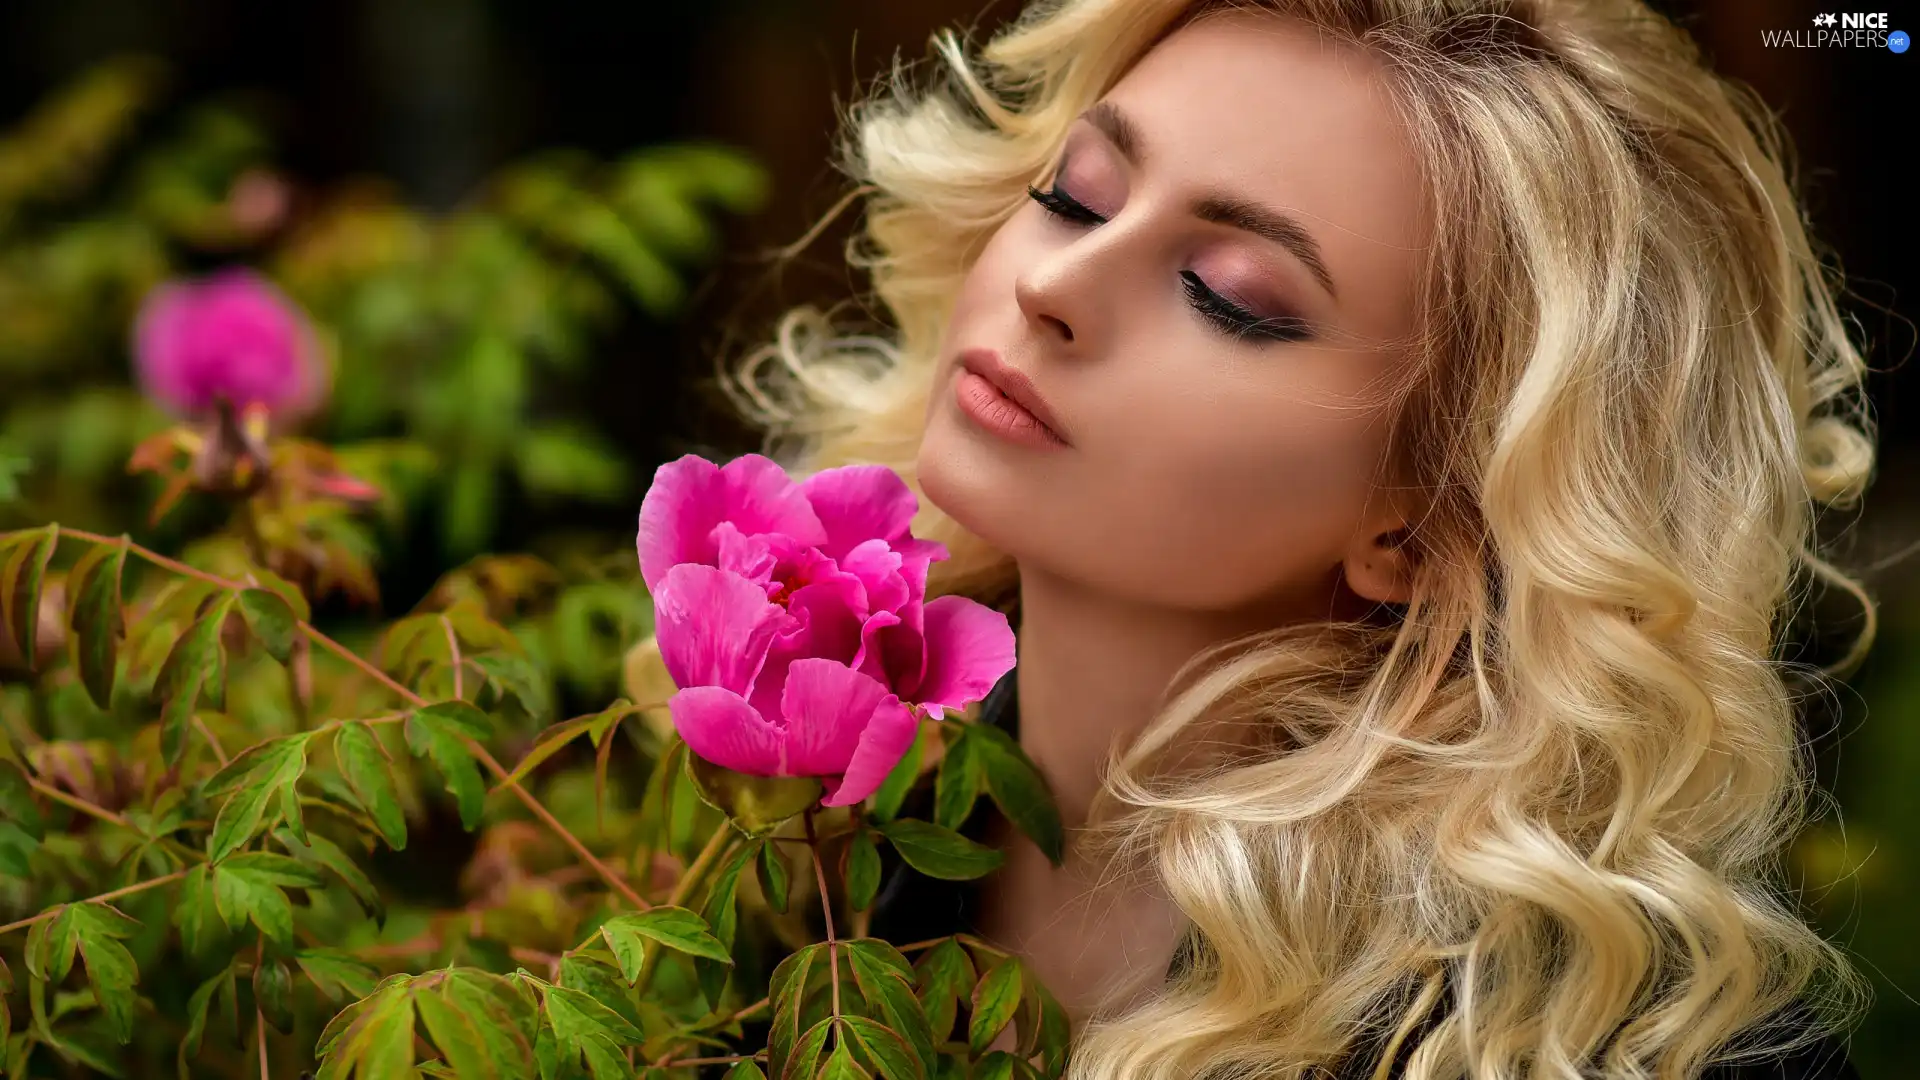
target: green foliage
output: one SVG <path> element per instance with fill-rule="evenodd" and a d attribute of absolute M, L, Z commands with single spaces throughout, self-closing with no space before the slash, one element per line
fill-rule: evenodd
<path fill-rule="evenodd" d="M 563 576 L 521 558 L 484 558 L 446 576 L 419 609 L 362 638 L 366 656 L 314 628 L 300 592 L 257 565 L 226 578 L 119 538 L 48 527 L 0 536 L 0 626 L 33 628 L 37 667 L 16 651 L 0 702 L 65 700 L 60 710 L 0 711 L 13 738 L 0 746 L 0 864 L 16 882 L 0 899 L 21 909 L 0 938 L 5 1025 L 9 1075 L 29 1075 L 41 1060 L 123 1074 L 170 1053 L 182 1075 L 254 1075 L 263 1039 L 270 1062 L 323 1076 L 636 1077 L 635 1063 L 719 1058 L 740 1078 L 859 1076 L 927 1080 L 958 1070 L 1059 1077 L 1069 1036 L 1063 1011 L 1018 959 L 965 936 L 932 943 L 915 963 L 881 939 L 840 936 L 779 957 L 770 925 L 803 904 L 832 903 L 832 926 L 853 926 L 879 890 L 884 844 L 916 871 L 952 881 L 988 874 L 1004 856 L 938 823 L 898 815 L 908 786 L 986 794 L 1039 839 L 1059 827 L 1043 782 L 1014 741 L 975 725 L 931 721 L 887 787 L 856 812 L 819 807 L 820 785 L 737 776 L 702 762 L 626 699 L 566 720 L 545 721 L 559 675 L 541 653 L 537 603 Z M 462 902 L 409 894 L 391 852 L 420 850 L 423 829 L 441 849 L 473 832 Z M 133 795 L 112 795 L 99 778 L 138 765 L 160 781 Z M 764 1007 L 773 1026 L 766 1050 L 742 1045 L 741 1015 Z M 659 855 L 679 869 L 662 883 L 632 873 Z M 941 765 L 925 769 L 925 748 L 943 743 Z M 516 799 L 489 799 L 488 776 Z M 67 649 L 38 640 L 59 626 Z M 450 834 L 434 805 L 459 821 Z M 1016 1051 L 993 1048 L 1011 1030 Z M 136 1023 L 148 1011 L 172 1023 Z"/>
<path fill-rule="evenodd" d="M 389 188 L 364 182 L 308 192 L 275 167 L 271 134 L 254 115 L 223 103 L 174 101 L 165 67 L 145 58 L 104 64 L 54 93 L 0 140 L 0 386 L 0 527 L 53 518 L 113 533 L 139 529 L 123 462 L 167 421 L 130 384 L 126 332 L 142 299 L 159 283 L 215 261 L 243 260 L 265 267 L 317 322 L 332 365 L 332 402 L 314 432 L 338 448 L 343 469 L 384 489 L 387 522 L 431 517 L 447 555 L 462 559 L 484 550 L 497 536 L 503 503 L 516 492 L 541 503 L 610 503 L 637 497 L 634 472 L 606 434 L 580 420 L 595 393 L 589 365 L 598 346 L 626 322 L 674 318 L 687 294 L 685 275 L 718 254 L 719 214 L 752 212 L 766 200 L 767 177 L 737 152 L 715 145 L 656 146 L 602 162 L 574 154 L 543 154 L 500 171 L 448 216 L 428 215 L 395 201 Z M 299 532 L 333 564 L 367 558 L 391 533 L 325 509 L 263 521 L 264 530 Z M 367 575 L 346 570 L 342 582 L 364 590 Z"/>
<path fill-rule="evenodd" d="M 726 1062 L 729 1080 L 928 1079 L 989 1069 L 1057 1077 L 1064 1067 L 1065 1020 L 1029 972 L 979 940 L 944 938 L 911 962 L 892 944 L 859 935 L 878 892 L 886 846 L 916 871 L 955 881 L 991 872 L 1003 856 L 955 832 L 983 793 L 1057 860 L 1061 826 L 1038 773 L 1011 739 L 933 720 L 864 807 L 822 808 L 820 781 L 738 776 L 691 755 L 654 701 L 619 698 L 623 656 L 653 628 L 628 537 L 551 547 L 554 558 L 489 553 L 504 500 L 637 500 L 632 469 L 604 435 L 552 405 L 551 388 L 592 385 L 594 347 L 625 318 L 668 318 L 684 298 L 684 268 L 717 252 L 715 213 L 750 210 L 764 195 L 760 171 L 725 149 L 695 146 L 652 149 L 608 162 L 555 154 L 508 167 L 450 216 L 427 216 L 367 186 L 290 199 L 262 129 L 228 108 L 163 109 L 164 71 L 128 61 L 88 73 L 0 140 L 0 527 L 0 599 L 0 1076 L 105 1075 L 255 1076 L 580 1078 L 693 1076 L 691 1060 Z M 232 414 L 170 426 L 128 385 L 127 324 L 153 285 L 215 259 L 261 263 L 315 320 L 333 368 L 333 398 L 305 436 L 251 427 Z M 382 617 L 375 566 L 423 510 L 453 567 L 412 610 Z M 937 786 L 936 822 L 901 816 L 910 790 Z M 1018 1055 L 973 1045 L 982 1023 L 1018 1033 Z M 831 925 L 830 941 L 789 948 L 793 926 Z M 773 1024 L 765 1048 L 747 1040 L 756 1016 Z"/>

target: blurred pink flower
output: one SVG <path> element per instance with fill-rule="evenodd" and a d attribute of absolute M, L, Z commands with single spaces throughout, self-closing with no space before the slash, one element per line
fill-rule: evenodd
<path fill-rule="evenodd" d="M 693 752 L 715 764 L 751 775 L 821 777 L 828 807 L 859 802 L 875 791 L 913 742 L 918 726 L 915 707 L 933 717 L 981 699 L 1015 663 L 1014 636 L 1005 615 L 957 595 L 925 600 L 928 566 L 948 556 L 945 546 L 909 534 L 917 501 L 898 475 L 882 465 L 827 469 L 797 484 L 768 458 L 752 454 L 721 466 L 690 454 L 659 469 L 642 505 L 637 543 L 642 575 L 654 598 L 657 643 L 678 691 L 668 703 L 676 728 Z"/>
<path fill-rule="evenodd" d="M 176 281 L 156 287 L 145 300 L 136 321 L 133 344 L 137 375 L 146 393 L 169 410 L 186 417 L 206 414 L 224 397 L 237 411 L 258 405 L 279 420 L 296 419 L 319 405 L 326 388 L 316 337 L 302 312 L 271 283 L 248 269 L 232 269 L 198 281 Z"/>

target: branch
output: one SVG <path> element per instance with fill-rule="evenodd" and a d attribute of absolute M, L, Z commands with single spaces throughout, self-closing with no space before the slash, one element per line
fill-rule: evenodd
<path fill-rule="evenodd" d="M 264 1013 L 262 1006 L 256 997 L 256 1031 L 259 1047 L 260 1080 L 271 1080 Z M 255 968 L 257 972 L 263 960 L 265 939 L 263 935 L 256 942 Z"/>
<path fill-rule="evenodd" d="M 26 780 L 33 790 L 50 799 L 104 822 L 134 831 L 139 831 L 123 816 L 47 784 L 29 775 Z"/>
<path fill-rule="evenodd" d="M 803 817 L 820 895 L 827 938 L 829 965 L 832 993 L 832 1015 L 837 1017 L 841 1014 L 840 993 L 837 958 L 837 941 L 833 918 L 831 898 L 815 835 L 813 812 L 810 808 Z"/>
<path fill-rule="evenodd" d="M 140 892 L 184 878 L 190 872 L 186 868 L 163 876 L 71 903 L 87 903 L 104 902 Z M 69 905 L 62 904 L 27 919 L 0 926 L 0 935 L 28 927 L 54 916 L 60 909 Z"/>
<path fill-rule="evenodd" d="M 504 781 L 525 806 L 562 840 L 612 888 L 636 909 L 647 910 L 651 906 L 621 877 L 613 872 L 508 773 L 492 755 L 475 740 L 462 736 L 468 750 L 491 772 Z M 397 681 L 373 664 L 326 635 L 305 620 L 297 620 L 296 627 L 313 643 L 335 654 L 416 708 L 429 704 L 423 697 Z M 162 568 L 207 582 L 221 588 L 237 591 L 248 587 L 203 571 L 135 544 L 128 544 L 130 552 Z M 78 530 L 62 530 L 63 535 L 85 542 L 119 544 L 120 540 Z"/>

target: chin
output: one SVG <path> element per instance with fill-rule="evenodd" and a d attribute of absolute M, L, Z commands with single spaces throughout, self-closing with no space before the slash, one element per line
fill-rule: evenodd
<path fill-rule="evenodd" d="M 960 430 L 956 417 L 934 417 L 920 444 L 915 467 L 918 484 L 925 499 L 965 529 L 1001 552 L 1017 557 L 1023 546 L 1018 523 L 1030 519 L 1032 494 L 1018 471 L 970 436 L 974 433 Z"/>

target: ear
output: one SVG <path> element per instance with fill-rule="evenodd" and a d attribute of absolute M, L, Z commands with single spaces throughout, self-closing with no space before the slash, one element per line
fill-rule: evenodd
<path fill-rule="evenodd" d="M 1346 586 L 1355 594 L 1373 603 L 1405 604 L 1410 601 L 1416 564 L 1412 547 L 1407 541 L 1411 534 L 1410 528 L 1402 524 L 1384 530 L 1370 529 L 1360 534 L 1343 562 Z"/>

